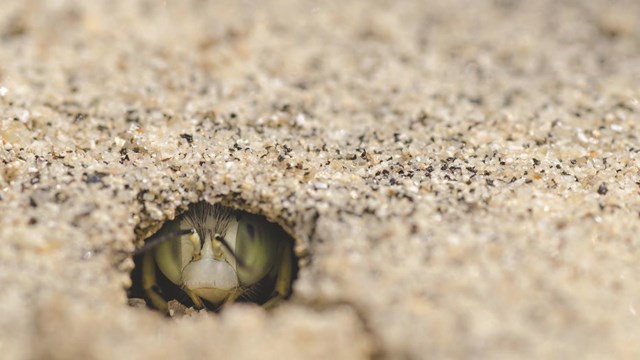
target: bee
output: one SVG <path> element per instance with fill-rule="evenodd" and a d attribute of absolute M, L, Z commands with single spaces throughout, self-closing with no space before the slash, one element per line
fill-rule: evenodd
<path fill-rule="evenodd" d="M 203 201 L 191 205 L 185 213 L 164 224 L 161 229 L 147 240 L 142 248 L 135 252 L 141 256 L 142 288 L 153 306 L 163 312 L 168 313 L 168 303 L 172 295 L 184 305 L 191 303 L 197 309 L 219 310 L 223 305 L 239 301 L 255 302 L 269 309 L 291 293 L 291 285 L 294 269 L 293 240 L 278 226 L 257 215 L 219 205 L 212 205 Z"/>

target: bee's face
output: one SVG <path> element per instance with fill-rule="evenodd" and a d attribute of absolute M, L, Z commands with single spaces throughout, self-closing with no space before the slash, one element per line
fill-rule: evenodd
<path fill-rule="evenodd" d="M 258 216 L 204 203 L 198 203 L 187 212 L 164 226 L 159 233 L 168 234 L 176 234 L 153 249 L 153 258 L 162 274 L 173 283 L 179 286 L 192 297 L 197 296 L 217 307 L 234 294 L 249 288 L 271 274 L 275 276 L 283 252 L 288 241 L 282 238 L 284 233 L 273 224 Z"/>

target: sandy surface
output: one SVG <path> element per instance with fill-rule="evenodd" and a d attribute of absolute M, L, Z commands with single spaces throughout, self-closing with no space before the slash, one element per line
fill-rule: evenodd
<path fill-rule="evenodd" d="M 347 1 L 331 4 L 314 1 L 233 2 L 87 1 L 3 1 L 0 10 L 0 356 L 7 359 L 56 359 L 303 358 L 640 358 L 640 176 L 639 172 L 640 58 L 640 1 L 459 1 L 439 2 Z M 128 307 L 126 291 L 133 262 L 127 254 L 164 221 L 201 198 L 259 212 L 280 223 L 295 236 L 303 265 L 291 299 L 270 313 L 251 305 L 232 306 L 219 315 L 203 313 L 170 320 L 151 310 Z"/>

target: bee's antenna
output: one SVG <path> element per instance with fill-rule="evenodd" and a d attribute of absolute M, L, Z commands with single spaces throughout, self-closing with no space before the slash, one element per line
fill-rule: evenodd
<path fill-rule="evenodd" d="M 169 240 L 176 237 L 194 233 L 194 229 L 181 229 L 183 230 L 178 230 L 168 233 L 156 236 L 155 235 L 146 240 L 143 246 L 133 252 L 133 256 L 138 255 L 152 249 L 165 241 Z"/>
<path fill-rule="evenodd" d="M 236 262 L 240 267 L 246 268 L 246 264 L 239 258 L 226 240 L 223 236 L 219 234 L 214 234 L 214 239 L 220 242 L 232 256 Z"/>

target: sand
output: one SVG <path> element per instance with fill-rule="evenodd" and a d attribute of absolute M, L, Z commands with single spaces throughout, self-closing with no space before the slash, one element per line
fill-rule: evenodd
<path fill-rule="evenodd" d="M 640 191 L 638 122 L 640 109 L 640 1 L 344 1 L 340 2 L 280 1 L 29 1 L 9 0 L 0 5 L 0 355 L 7 359 L 305 358 L 309 359 L 518 358 L 639 358 L 640 276 Z M 294 235 L 301 266 L 291 299 L 269 312 L 253 305 L 233 304 L 219 314 L 198 312 L 172 319 L 150 309 L 129 307 L 127 296 L 133 262 L 129 254 L 150 234 L 198 200 L 221 203 L 268 216 Z"/>

